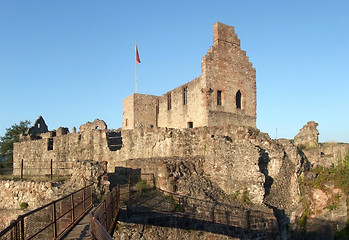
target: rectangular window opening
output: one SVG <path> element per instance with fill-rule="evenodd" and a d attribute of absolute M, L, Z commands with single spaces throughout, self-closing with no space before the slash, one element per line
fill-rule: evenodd
<path fill-rule="evenodd" d="M 193 128 L 193 122 L 188 122 L 188 128 Z"/>
<path fill-rule="evenodd" d="M 183 105 L 187 105 L 188 103 L 188 87 L 184 87 L 183 90 Z"/>
<path fill-rule="evenodd" d="M 48 143 L 47 150 L 49 151 L 53 150 L 53 138 L 48 138 Z"/>
<path fill-rule="evenodd" d="M 222 91 L 218 90 L 217 93 L 217 105 L 222 105 Z"/>
<path fill-rule="evenodd" d="M 171 103 L 171 93 L 169 93 L 168 95 L 167 93 L 167 98 L 168 110 L 170 110 L 172 108 Z"/>

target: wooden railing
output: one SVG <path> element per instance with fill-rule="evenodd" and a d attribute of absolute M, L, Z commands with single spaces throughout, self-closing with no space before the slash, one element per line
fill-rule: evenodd
<path fill-rule="evenodd" d="M 59 239 L 65 235 L 85 214 L 88 211 L 92 208 L 92 194 L 93 184 L 92 184 L 83 188 L 61 198 L 20 216 L 15 220 L 11 222 L 10 226 L 9 226 L 0 232 L 0 240 L 18 240 L 41 239 Z"/>

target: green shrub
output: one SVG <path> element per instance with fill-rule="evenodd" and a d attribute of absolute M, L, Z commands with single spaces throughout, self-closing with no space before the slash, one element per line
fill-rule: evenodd
<path fill-rule="evenodd" d="M 28 208 L 29 204 L 26 202 L 21 202 L 20 205 L 20 209 L 23 210 Z"/>
<path fill-rule="evenodd" d="M 240 191 L 235 191 L 235 193 L 234 194 L 230 194 L 229 197 L 231 200 L 234 200 L 238 198 L 240 194 Z"/>
<path fill-rule="evenodd" d="M 138 182 L 137 182 L 135 186 L 136 190 L 139 190 L 143 192 L 147 191 L 153 188 L 149 186 L 146 182 L 147 181 L 141 180 Z"/>
<path fill-rule="evenodd" d="M 242 201 L 245 203 L 250 203 L 249 194 L 248 190 L 246 189 L 244 189 L 242 195 Z"/>

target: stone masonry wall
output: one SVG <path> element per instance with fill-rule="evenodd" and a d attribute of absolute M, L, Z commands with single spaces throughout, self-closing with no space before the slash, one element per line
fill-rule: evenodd
<path fill-rule="evenodd" d="M 123 100 L 123 120 L 122 125 L 123 129 L 133 129 L 135 125 L 134 124 L 135 120 L 134 115 L 134 101 L 135 94 L 132 94 Z"/>
<path fill-rule="evenodd" d="M 192 81 L 179 87 L 174 89 L 159 97 L 159 127 L 182 128 L 188 128 L 188 122 L 192 122 L 194 127 L 198 127 L 207 126 L 207 115 L 205 109 L 205 105 L 204 100 L 205 96 L 202 90 L 205 86 L 202 77 L 199 77 Z M 187 89 L 187 101 L 184 105 L 184 93 L 186 87 Z M 168 98 L 169 94 L 171 97 L 171 109 L 168 109 Z"/>
<path fill-rule="evenodd" d="M 45 140 L 26 141 L 15 144 L 14 164 L 15 168 L 14 174 L 19 176 L 20 162 L 24 158 L 24 165 L 39 169 L 49 164 L 52 158 L 55 165 L 65 167 L 65 173 L 69 173 L 70 165 L 79 160 L 92 160 L 108 162 L 108 172 L 114 172 L 116 167 L 125 165 L 127 161 L 139 159 L 139 166 L 143 171 L 152 168 L 150 172 L 157 171 L 159 176 L 168 174 L 164 166 L 160 167 L 148 159 L 175 158 L 182 158 L 193 159 L 197 157 L 204 160 L 204 172 L 228 194 L 232 194 L 236 192 L 248 191 L 252 202 L 258 203 L 262 202 L 266 193 L 265 181 L 271 177 L 276 178 L 280 171 L 280 167 L 270 168 L 274 166 L 281 166 L 284 160 L 285 150 L 281 152 L 271 165 L 268 165 L 270 160 L 269 156 L 277 150 L 270 148 L 271 153 L 265 154 L 265 163 L 261 164 L 261 150 L 266 148 L 260 144 L 268 142 L 271 146 L 275 145 L 269 137 L 264 137 L 257 144 L 250 139 L 256 130 L 245 127 L 232 125 L 223 127 L 206 127 L 187 129 L 147 128 L 146 127 L 122 131 L 123 141 L 123 147 L 117 151 L 110 151 L 107 145 L 106 130 L 94 130 L 75 133 L 54 137 L 53 150 L 47 151 Z M 158 177 L 166 189 L 171 189 L 170 182 L 163 178 Z M 299 168 L 299 162 L 294 164 Z M 272 177 L 269 173 L 273 173 Z"/>
<path fill-rule="evenodd" d="M 157 109 L 158 103 L 158 96 L 148 95 L 135 93 L 123 100 L 123 129 L 132 129 L 135 127 L 156 127 L 158 123 L 157 119 L 158 119 Z"/>
<path fill-rule="evenodd" d="M 343 162 L 345 157 L 349 152 L 349 144 L 341 143 L 325 143 L 320 145 L 319 146 L 319 147 L 311 149 L 305 150 L 303 150 L 308 160 L 312 165 L 314 167 L 320 166 L 328 168 L 332 166 L 336 166 L 341 162 Z"/>
<path fill-rule="evenodd" d="M 21 169 L 21 163 L 23 159 L 23 175 L 45 175 L 50 174 L 50 169 L 51 159 L 53 162 L 53 174 L 60 175 L 70 175 L 72 172 L 72 164 L 78 160 L 88 160 L 109 161 L 118 157 L 118 151 L 112 151 L 108 148 L 107 135 L 108 130 L 92 130 L 88 131 L 78 132 L 65 135 L 57 136 L 53 138 L 53 150 L 48 150 L 48 139 L 43 139 L 19 142 L 14 144 L 14 175 L 19 177 Z"/>
<path fill-rule="evenodd" d="M 134 125 L 136 127 L 142 126 L 151 127 L 156 127 L 157 125 L 157 119 L 158 117 L 156 113 L 157 109 L 156 110 L 158 103 L 158 96 L 139 94 L 134 94 L 134 108 L 135 108 L 134 112 L 135 116 L 134 115 L 135 120 Z"/>
<path fill-rule="evenodd" d="M 306 125 L 304 125 L 300 131 L 294 138 L 294 144 L 300 148 L 303 149 L 309 149 L 318 147 L 318 137 L 319 133 L 317 129 L 318 123 L 317 123 L 313 121 L 309 121 Z"/>
<path fill-rule="evenodd" d="M 54 190 L 49 182 L 30 182 L 22 181 L 4 180 L 0 180 L 1 197 L 0 200 L 0 209 L 20 209 L 20 203 L 24 202 L 28 203 L 28 208 L 32 210 L 45 204 L 51 201 L 54 194 Z"/>
<path fill-rule="evenodd" d="M 213 27 L 214 39 L 214 44 L 202 60 L 202 75 L 206 80 L 206 84 L 207 88 L 211 89 L 211 94 L 208 95 L 207 102 L 207 109 L 211 111 L 219 111 L 225 113 L 235 113 L 243 115 L 247 115 L 253 118 L 256 118 L 256 72 L 246 55 L 246 52 L 241 50 L 240 45 L 240 41 L 235 33 L 234 28 L 220 23 L 215 23 Z M 238 109 L 236 105 L 236 95 L 239 90 L 242 94 L 241 103 L 241 109 Z M 217 105 L 217 92 L 218 90 L 222 91 L 222 105 Z M 253 126 L 255 126 L 255 119 Z"/>
<path fill-rule="evenodd" d="M 39 207 L 52 201 L 54 197 L 54 193 L 57 189 L 57 187 L 52 187 L 50 182 L 30 182 L 22 181 L 4 180 L 0 180 L 1 197 L 0 200 L 0 231 L 9 225 L 11 221 L 17 218 L 21 214 Z M 28 203 L 28 209 L 22 210 L 20 208 L 20 203 Z"/>

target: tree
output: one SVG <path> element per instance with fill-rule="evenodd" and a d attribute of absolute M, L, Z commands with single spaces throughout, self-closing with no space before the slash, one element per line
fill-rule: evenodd
<path fill-rule="evenodd" d="M 10 128 L 6 128 L 6 132 L 4 136 L 0 138 L 0 157 L 6 159 L 7 164 L 8 163 L 12 163 L 13 159 L 13 143 L 19 141 L 19 135 L 25 133 L 29 127 L 30 123 L 31 122 L 27 120 L 19 122 L 21 123 L 12 125 Z"/>

